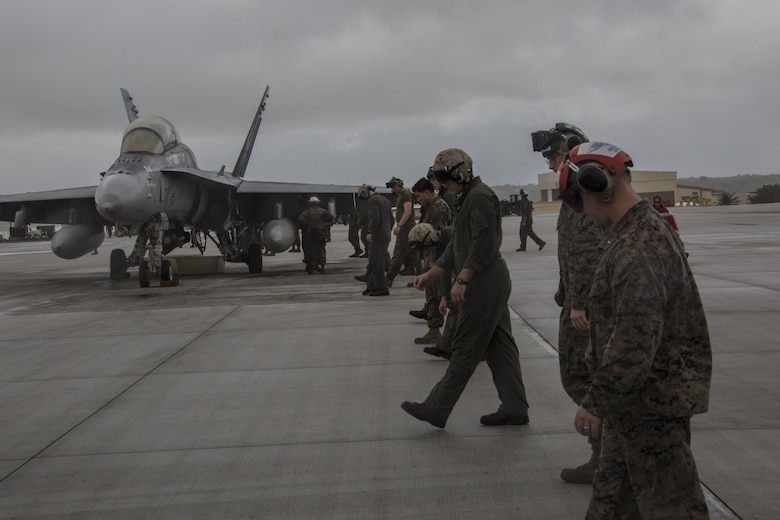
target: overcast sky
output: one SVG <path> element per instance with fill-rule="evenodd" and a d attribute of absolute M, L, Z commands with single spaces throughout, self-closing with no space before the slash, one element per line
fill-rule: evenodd
<path fill-rule="evenodd" d="M 134 0 L 3 0 L 0 4 L 0 141 L 1 193 L 94 185 L 118 155 L 121 136 L 127 123 L 119 88 L 128 88 L 141 114 L 156 114 L 171 120 L 204 169 L 232 168 L 266 83 L 272 90 L 246 179 L 351 184 L 382 183 L 396 175 L 410 184 L 423 175 L 440 149 L 460 146 L 473 157 L 476 172 L 492 185 L 536 183 L 546 164 L 531 149 L 529 133 L 564 120 L 582 127 L 592 140 L 605 140 L 626 149 L 641 170 L 676 170 L 679 177 L 777 173 L 780 111 L 780 5 L 777 0 L 546 0 L 414 1 L 302 0 Z"/>

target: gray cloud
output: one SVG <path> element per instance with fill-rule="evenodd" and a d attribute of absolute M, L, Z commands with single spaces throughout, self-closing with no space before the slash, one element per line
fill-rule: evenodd
<path fill-rule="evenodd" d="M 128 87 L 142 114 L 159 113 L 173 122 L 204 168 L 232 167 L 265 84 L 271 84 L 271 97 L 247 177 L 257 179 L 345 183 L 380 182 L 395 174 L 410 181 L 423 174 L 438 150 L 455 145 L 468 150 L 486 181 L 495 184 L 535 182 L 545 163 L 530 150 L 529 132 L 565 120 L 583 127 L 591 138 L 617 143 L 633 156 L 638 169 L 674 169 L 682 176 L 776 173 L 770 122 L 779 116 L 780 69 L 774 55 L 780 44 L 780 6 L 773 0 L 755 0 L 748 5 L 734 0 L 595 1 L 590 2 L 442 1 L 223 1 L 219 2 L 43 0 L 4 1 L 0 35 L 4 56 L 0 109 L 0 162 L 3 193 L 96 184 L 98 174 L 114 160 L 126 121 L 118 89 Z"/>

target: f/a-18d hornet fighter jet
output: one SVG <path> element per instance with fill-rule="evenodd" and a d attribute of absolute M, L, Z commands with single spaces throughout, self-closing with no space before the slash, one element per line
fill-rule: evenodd
<path fill-rule="evenodd" d="M 105 226 L 113 226 L 119 235 L 137 236 L 135 245 L 128 256 L 122 248 L 111 251 L 110 272 L 113 279 L 129 278 L 128 268 L 137 266 L 139 283 L 143 287 L 150 286 L 150 275 L 159 276 L 161 281 L 171 279 L 171 263 L 163 258 L 174 249 L 190 243 L 204 251 L 207 238 L 215 243 L 226 261 L 247 263 L 251 273 L 262 273 L 262 246 L 273 252 L 282 252 L 294 244 L 298 233 L 295 219 L 311 195 L 326 201 L 333 215 L 345 215 L 354 211 L 356 186 L 348 186 L 249 181 L 243 179 L 258 132 L 269 91 L 267 86 L 233 171 L 206 171 L 198 168 L 194 154 L 181 140 L 174 126 L 167 120 L 158 116 L 140 116 L 127 90 L 121 89 L 129 124 L 123 135 L 119 158 L 102 174 L 98 186 L 0 196 L 0 218 L 20 226 L 30 223 L 64 224 L 51 238 L 52 251 L 61 258 L 75 259 L 93 251 L 103 242 Z"/>

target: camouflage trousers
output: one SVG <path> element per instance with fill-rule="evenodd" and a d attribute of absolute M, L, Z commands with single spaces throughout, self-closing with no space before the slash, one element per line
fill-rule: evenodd
<path fill-rule="evenodd" d="M 580 404 L 590 386 L 592 379 L 586 363 L 586 354 L 589 343 L 589 336 L 587 331 L 581 332 L 574 329 L 570 317 L 571 308 L 564 306 L 561 310 L 559 324 L 558 346 L 560 374 L 563 388 L 576 404 Z"/>
<path fill-rule="evenodd" d="M 645 519 L 709 519 L 707 507 L 690 447 L 690 418 L 636 422 L 615 420 L 607 417 L 602 425 L 602 443 L 599 467 L 594 476 L 593 493 L 586 516 L 586 520 Z"/>
<path fill-rule="evenodd" d="M 438 282 L 426 287 L 424 292 L 426 300 L 425 308 L 427 324 L 429 328 L 441 328 L 444 324 L 444 316 L 440 314 L 438 308 L 441 300 L 441 296 Z M 435 262 L 438 257 L 432 252 L 424 251 L 421 256 L 422 264 L 422 272 L 427 272 Z"/>
<path fill-rule="evenodd" d="M 576 404 L 580 404 L 592 381 L 591 375 L 586 363 L 586 354 L 589 343 L 589 336 L 587 331 L 583 332 L 575 330 L 572 324 L 570 316 L 571 309 L 565 305 L 561 310 L 559 322 L 558 350 L 559 356 L 559 365 L 562 385 L 565 391 Z M 591 448 L 597 453 L 600 449 L 600 439 L 587 438 Z"/>

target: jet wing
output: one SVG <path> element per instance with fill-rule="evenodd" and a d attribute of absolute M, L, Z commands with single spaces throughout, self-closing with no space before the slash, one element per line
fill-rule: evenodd
<path fill-rule="evenodd" d="M 248 181 L 244 180 L 237 190 L 237 194 L 266 193 L 274 193 L 278 194 L 291 193 L 304 193 L 313 195 L 326 194 L 355 194 L 360 186 L 344 185 L 336 185 L 314 184 L 258 181 Z"/>
<path fill-rule="evenodd" d="M 255 181 L 248 181 L 244 180 L 236 191 L 239 213 L 246 222 L 260 223 L 283 217 L 294 219 L 308 207 L 308 201 L 311 196 L 317 196 L 321 201 L 321 205 L 327 208 L 337 216 L 350 214 L 355 209 L 357 186 L 344 185 L 307 184 L 298 183 Z"/>
<path fill-rule="evenodd" d="M 96 222 L 104 225 L 108 223 L 100 216 L 95 207 L 94 197 L 96 186 L 6 195 L 0 195 L 0 220 L 12 222 L 16 225 L 21 225 L 30 223 L 49 224 L 75 224 L 87 222 Z"/>
<path fill-rule="evenodd" d="M 164 174 L 176 174 L 185 175 L 198 182 L 224 188 L 227 187 L 234 188 L 242 182 L 242 179 L 224 175 L 220 172 L 215 172 L 191 168 L 178 167 L 174 168 L 165 168 L 160 171 Z"/>

